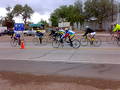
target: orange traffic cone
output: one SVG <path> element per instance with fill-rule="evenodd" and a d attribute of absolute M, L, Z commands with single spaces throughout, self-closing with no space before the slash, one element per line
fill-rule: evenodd
<path fill-rule="evenodd" d="M 24 41 L 21 41 L 21 49 L 24 49 L 25 48 L 24 43 Z"/>

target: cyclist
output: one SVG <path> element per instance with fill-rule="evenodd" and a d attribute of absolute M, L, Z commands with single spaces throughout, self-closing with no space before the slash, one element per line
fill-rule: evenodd
<path fill-rule="evenodd" d="M 15 33 L 15 30 L 13 36 L 14 40 L 18 40 L 18 43 L 20 46 L 21 42 L 21 37 L 20 33 L 16 31 Z"/>
<path fill-rule="evenodd" d="M 120 37 L 120 25 L 118 24 L 114 24 L 115 28 L 114 26 L 113 32 L 116 32 L 117 36 Z"/>
<path fill-rule="evenodd" d="M 60 35 L 60 39 L 65 33 L 65 30 L 62 28 L 57 31 L 58 35 Z"/>
<path fill-rule="evenodd" d="M 37 29 L 36 31 L 36 35 L 39 39 L 41 45 L 42 43 L 42 38 L 44 34 L 43 34 L 41 30 Z"/>
<path fill-rule="evenodd" d="M 50 35 L 52 38 L 56 38 L 57 34 L 57 31 L 53 29 L 50 31 L 49 37 Z"/>
<path fill-rule="evenodd" d="M 73 46 L 72 41 L 73 37 L 74 39 L 75 33 L 75 32 L 68 28 L 65 28 L 65 34 L 63 34 L 61 38 L 61 42 L 63 43 L 63 38 L 67 39 L 68 38 L 71 46 Z"/>
<path fill-rule="evenodd" d="M 89 28 L 89 26 L 84 27 L 86 28 L 85 31 L 84 36 L 83 34 L 83 38 L 85 35 L 87 38 L 87 34 L 90 34 L 92 39 L 93 37 L 94 39 L 94 37 L 96 33 L 93 29 Z"/>
<path fill-rule="evenodd" d="M 118 32 L 116 31 L 120 32 L 120 25 L 118 24 L 114 24 L 115 28 L 114 26 L 113 32 Z"/>

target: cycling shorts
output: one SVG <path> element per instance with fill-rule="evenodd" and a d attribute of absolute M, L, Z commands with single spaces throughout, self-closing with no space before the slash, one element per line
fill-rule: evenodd
<path fill-rule="evenodd" d="M 44 34 L 42 33 L 36 33 L 36 36 L 40 38 L 42 38 Z"/>
<path fill-rule="evenodd" d="M 15 37 L 20 38 L 20 34 L 16 34 Z"/>
<path fill-rule="evenodd" d="M 92 35 L 92 36 L 96 34 L 96 32 L 93 32 L 89 34 Z"/>
<path fill-rule="evenodd" d="M 70 34 L 70 39 L 72 39 L 75 35 L 76 34 L 72 34 L 71 36 Z"/>

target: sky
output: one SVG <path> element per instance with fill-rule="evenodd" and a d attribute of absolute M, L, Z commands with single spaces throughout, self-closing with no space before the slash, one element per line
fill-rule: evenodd
<path fill-rule="evenodd" d="M 32 8 L 34 11 L 34 13 L 31 18 L 31 21 L 35 23 L 39 22 L 41 19 L 49 21 L 48 20 L 49 18 L 51 13 L 57 8 L 62 5 L 68 5 L 72 4 L 77 0 L 0 0 L 0 17 L 2 16 L 3 18 L 6 14 L 8 12 L 4 9 L 9 6 L 13 7 L 17 4 L 19 4 L 23 5 L 28 4 L 31 8 L 32 6 Z M 22 21 L 21 17 L 16 17 L 15 19 L 17 23 L 22 22 Z"/>

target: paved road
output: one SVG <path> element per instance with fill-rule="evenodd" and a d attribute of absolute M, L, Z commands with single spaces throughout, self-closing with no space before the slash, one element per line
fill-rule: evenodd
<path fill-rule="evenodd" d="M 112 43 L 104 42 L 101 47 L 94 47 L 90 46 L 86 47 L 81 47 L 78 49 L 74 49 L 69 47 L 69 46 L 67 47 L 56 49 L 51 46 L 51 44 L 49 44 L 45 46 L 44 45 L 40 46 L 35 46 L 31 43 L 28 43 L 25 49 L 22 50 L 18 48 L 20 47 L 12 48 L 9 43 L 0 43 L 0 59 L 8 60 L 6 59 L 15 60 L 22 60 L 43 61 L 54 61 L 71 62 L 75 62 L 96 63 L 105 63 L 120 64 L 119 56 L 120 54 L 120 47 L 116 46 L 118 45 L 113 45 Z"/>
<path fill-rule="evenodd" d="M 55 49 L 49 44 L 45 46 L 33 46 L 33 44 L 32 43 L 28 43 L 25 49 L 14 48 L 10 47 L 9 42 L 5 42 L 7 43 L 0 43 L 0 71 L 10 71 L 25 72 L 37 74 L 48 74 L 64 75 L 75 76 L 88 77 L 92 77 L 108 79 L 115 79 L 120 80 L 120 74 L 119 70 L 120 66 L 120 47 L 117 46 L 112 44 L 111 42 L 104 42 L 102 46 L 100 47 L 94 47 L 90 46 L 86 47 L 80 47 L 79 49 L 75 49 L 68 47 L 67 47 L 60 49 Z"/>
<path fill-rule="evenodd" d="M 112 64 L 100 64 L 84 63 L 72 63 L 68 62 L 70 63 L 62 62 L 54 62 L 48 61 L 50 62 L 46 61 L 48 62 L 42 61 L 37 62 L 31 61 L 23 61 L 7 60 L 3 61 L 5 60 L 0 60 L 0 71 L 8 71 L 19 72 L 30 73 L 38 75 L 57 75 L 79 77 L 97 78 L 104 79 L 116 80 L 120 80 L 120 73 L 119 71 L 120 65 L 116 64 L 118 65 Z"/>

